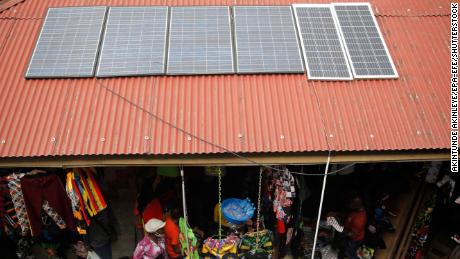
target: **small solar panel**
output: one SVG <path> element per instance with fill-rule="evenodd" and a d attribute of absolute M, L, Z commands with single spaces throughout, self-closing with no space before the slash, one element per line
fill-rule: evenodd
<path fill-rule="evenodd" d="M 26 74 L 26 78 L 42 78 L 65 77 L 90 77 L 94 75 L 95 66 L 103 25 L 105 19 L 106 7 L 99 6 L 97 7 L 76 7 L 54 8 L 49 9 L 29 64 Z"/>
<path fill-rule="evenodd" d="M 370 5 L 366 3 L 352 3 L 348 4 L 333 4 L 335 11 L 345 43 L 346 49 L 351 61 L 353 73 L 356 78 L 397 78 L 398 76 L 396 69 L 387 48 Z"/>
<path fill-rule="evenodd" d="M 343 44 L 340 37 L 336 22 L 334 18 L 331 6 L 322 4 L 300 4 L 298 5 L 293 5 L 296 21 L 300 36 L 307 67 L 308 78 L 315 80 L 351 80 L 352 76 Z"/>
<path fill-rule="evenodd" d="M 230 13 L 229 7 L 223 6 L 195 6 L 193 7 L 172 7 L 171 11 L 168 60 L 167 69 L 167 74 L 219 74 L 234 73 Z"/>
<path fill-rule="evenodd" d="M 304 72 L 298 40 L 291 8 L 290 6 L 238 6 L 233 8 L 234 14 L 235 33 L 237 57 L 237 69 L 239 73 L 266 73 L 270 72 L 279 73 L 289 73 Z"/>
<path fill-rule="evenodd" d="M 165 69 L 165 53 L 168 15 L 168 7 L 156 6 L 148 6 L 146 7 L 112 7 L 109 9 L 97 73 L 97 77 L 123 76 L 146 75 L 163 74 Z"/>

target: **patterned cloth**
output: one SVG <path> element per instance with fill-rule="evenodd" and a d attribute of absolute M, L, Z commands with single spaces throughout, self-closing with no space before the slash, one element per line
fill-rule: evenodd
<path fill-rule="evenodd" d="M 144 236 L 144 237 L 137 245 L 133 255 L 133 259 L 153 259 L 157 258 L 161 256 L 164 258 L 167 258 L 167 256 L 165 248 L 165 243 L 164 239 L 160 239 L 158 243 L 156 243 L 149 238 L 148 236 Z"/>
<path fill-rule="evenodd" d="M 107 205 L 101 193 L 100 187 L 94 177 L 95 170 L 91 168 L 84 168 L 82 169 L 75 169 L 72 171 L 67 173 L 66 186 L 66 191 L 71 201 L 74 217 L 78 220 L 84 220 L 88 227 L 90 224 L 90 218 L 96 215 L 105 209 Z"/>
<path fill-rule="evenodd" d="M 295 180 L 292 174 L 286 169 L 283 173 L 278 171 L 273 173 L 273 177 L 269 189 L 273 194 L 273 210 L 275 214 L 277 219 L 282 220 L 288 220 L 289 218 L 286 212 L 286 208 L 289 208 L 293 203 L 292 199 L 296 198 L 295 184 Z"/>
<path fill-rule="evenodd" d="M 25 205 L 24 199 L 20 182 L 20 178 L 24 176 L 24 174 L 17 174 L 13 173 L 7 177 L 8 181 L 8 186 L 17 217 L 18 223 L 21 228 L 21 234 L 26 235 L 29 230 L 29 221 Z"/>
<path fill-rule="evenodd" d="M 44 200 L 43 203 L 42 207 L 44 211 L 56 224 L 60 229 L 65 229 L 67 226 L 65 222 L 59 214 L 50 206 L 48 201 Z"/>
<path fill-rule="evenodd" d="M 12 173 L 7 178 L 8 182 L 8 186 L 16 214 L 17 222 L 21 228 L 21 234 L 26 235 L 30 229 L 30 224 L 26 208 L 23 194 L 20 181 L 21 178 L 27 174 L 21 173 Z M 49 215 L 58 226 L 58 227 L 62 229 L 66 228 L 66 224 L 62 218 L 54 209 L 50 206 L 48 201 L 44 200 L 42 206 L 42 208 L 47 215 Z M 15 219 L 14 215 L 13 217 L 9 217 L 13 220 Z"/>

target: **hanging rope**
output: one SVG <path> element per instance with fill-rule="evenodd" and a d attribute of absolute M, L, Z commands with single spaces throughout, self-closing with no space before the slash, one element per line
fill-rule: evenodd
<path fill-rule="evenodd" d="M 257 209 L 256 228 L 256 251 L 259 247 L 259 238 L 260 220 L 260 216 L 261 198 L 261 192 L 262 180 L 262 176 L 263 168 L 261 167 L 259 171 L 259 177 L 258 194 Z"/>

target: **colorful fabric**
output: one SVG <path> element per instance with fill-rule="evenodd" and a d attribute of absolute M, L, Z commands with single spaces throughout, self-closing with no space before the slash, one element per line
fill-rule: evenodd
<path fill-rule="evenodd" d="M 197 247 L 197 239 L 192 229 L 188 226 L 187 225 L 184 218 L 180 218 L 179 220 L 180 238 L 181 246 L 183 254 L 185 254 L 187 259 L 200 259 Z M 187 240 L 186 238 L 185 234 L 186 236 L 187 234 Z M 187 243 L 188 240 L 188 245 Z"/>
<path fill-rule="evenodd" d="M 222 257 L 223 255 L 230 254 L 236 254 L 237 252 L 237 245 L 239 242 L 239 238 L 235 235 L 233 234 L 223 239 L 220 239 L 208 238 L 204 241 L 202 249 L 202 253 L 205 254 L 210 254 L 214 256 L 218 256 Z"/>
<path fill-rule="evenodd" d="M 273 235 L 271 231 L 267 230 L 263 230 L 258 232 L 258 236 L 256 232 L 246 233 L 241 240 L 240 245 L 239 243 L 240 256 L 242 256 L 257 253 L 255 254 L 261 253 L 272 254 L 273 250 L 273 245 L 272 241 L 273 239 Z M 257 238 L 259 239 L 257 242 Z"/>
<path fill-rule="evenodd" d="M 133 255 L 133 259 L 153 259 L 157 258 L 161 256 L 166 256 L 165 243 L 163 239 L 160 239 L 157 243 L 151 240 L 148 236 L 144 236 L 144 237 L 137 245 Z"/>
<path fill-rule="evenodd" d="M 296 197 L 295 184 L 295 180 L 292 174 L 286 169 L 283 173 L 278 171 L 273 173 L 273 177 L 270 184 L 269 190 L 273 193 L 272 197 L 273 203 L 273 210 L 277 219 L 282 220 L 288 221 L 290 216 L 286 213 L 286 209 L 290 207 L 293 203 L 293 199 Z"/>
<path fill-rule="evenodd" d="M 95 170 L 92 168 L 77 168 L 67 173 L 66 184 L 66 192 L 71 201 L 73 214 L 77 220 L 85 222 L 86 226 L 89 226 L 91 222 L 90 218 L 96 215 L 102 211 L 107 207 L 107 204 L 101 193 L 100 187 L 94 177 Z M 79 232 L 82 233 L 86 232 L 83 226 L 79 226 Z"/>

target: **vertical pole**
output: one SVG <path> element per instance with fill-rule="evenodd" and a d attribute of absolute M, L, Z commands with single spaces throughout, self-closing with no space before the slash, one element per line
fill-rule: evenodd
<path fill-rule="evenodd" d="M 331 154 L 330 150 L 329 152 L 328 159 L 326 165 L 323 180 L 322 192 L 321 195 L 319 208 L 318 212 L 318 216 L 315 233 L 314 240 L 314 242 L 312 250 L 312 255 L 311 259 L 313 259 L 315 258 L 317 239 L 317 237 L 319 230 L 320 221 L 321 217 L 322 207 L 324 199 L 324 196 L 329 168 Z"/>
<path fill-rule="evenodd" d="M 185 188 L 185 184 L 184 171 L 182 167 L 180 171 L 181 172 L 182 186 L 182 194 L 183 206 L 183 210 L 185 225 L 185 238 L 187 246 L 187 250 L 189 254 L 189 258 L 192 258 L 189 242 L 188 235 L 188 221 L 186 203 Z"/>

